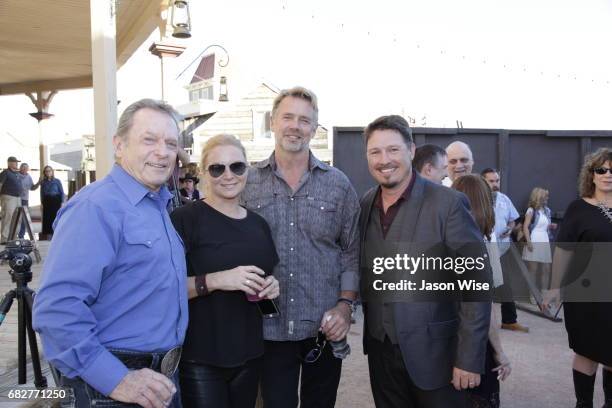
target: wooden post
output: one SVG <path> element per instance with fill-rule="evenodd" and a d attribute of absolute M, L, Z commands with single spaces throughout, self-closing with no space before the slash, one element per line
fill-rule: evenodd
<path fill-rule="evenodd" d="M 101 180 L 110 170 L 114 162 L 114 151 L 112 143 L 112 138 L 115 132 L 117 123 L 116 69 L 116 0 L 90 0 L 92 64 L 92 72 L 94 99 L 96 177 Z"/>

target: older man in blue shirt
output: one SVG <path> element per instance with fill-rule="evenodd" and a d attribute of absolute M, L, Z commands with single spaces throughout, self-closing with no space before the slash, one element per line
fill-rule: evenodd
<path fill-rule="evenodd" d="M 164 185 L 176 163 L 178 130 L 175 111 L 164 103 L 145 99 L 130 105 L 122 115 L 113 141 L 117 163 L 107 177 L 84 188 L 61 209 L 55 223 L 55 232 L 44 268 L 41 286 L 35 300 L 33 321 L 35 329 L 40 333 L 46 357 L 63 374 L 62 385 L 72 387 L 77 407 L 121 402 L 159 408 L 178 402 L 176 385 L 169 379 L 173 372 L 162 373 L 161 360 L 171 351 L 183 343 L 188 318 L 184 248 L 169 218 L 166 208 L 171 195 Z"/>

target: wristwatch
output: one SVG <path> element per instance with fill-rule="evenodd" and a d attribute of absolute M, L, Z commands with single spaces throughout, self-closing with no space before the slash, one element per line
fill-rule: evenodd
<path fill-rule="evenodd" d="M 340 302 L 345 303 L 350 306 L 351 313 L 355 313 L 356 309 L 356 302 L 353 300 L 347 298 L 341 297 L 340 297 L 337 302 L 340 303 Z"/>

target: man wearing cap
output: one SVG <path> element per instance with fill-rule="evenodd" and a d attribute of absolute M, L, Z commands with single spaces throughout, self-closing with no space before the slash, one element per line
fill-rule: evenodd
<path fill-rule="evenodd" d="M 199 183 L 199 178 L 192 174 L 188 173 L 185 176 L 179 179 L 180 182 L 183 183 L 183 188 L 180 189 L 180 194 L 184 201 L 196 201 L 200 199 L 200 192 L 194 187 Z"/>
<path fill-rule="evenodd" d="M 0 213 L 1 219 L 1 231 L 0 244 L 5 244 L 9 237 L 10 227 L 13 215 L 17 208 L 21 206 L 21 193 L 22 189 L 21 178 L 18 169 L 19 160 L 15 156 L 10 156 L 7 160 L 7 168 L 0 173 L 0 183 L 2 186 L 0 189 L 0 204 L 2 208 Z"/>

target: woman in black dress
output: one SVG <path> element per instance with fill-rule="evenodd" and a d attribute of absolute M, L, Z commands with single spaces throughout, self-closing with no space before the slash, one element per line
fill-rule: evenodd
<path fill-rule="evenodd" d="M 575 352 L 573 363 L 573 376 L 578 408 L 593 408 L 594 382 L 598 365 L 602 364 L 603 385 L 606 403 L 603 408 L 612 408 L 612 302 L 603 302 L 612 296 L 612 291 L 608 291 L 602 299 L 597 293 L 600 285 L 606 286 L 606 282 L 610 282 L 612 270 L 612 247 L 608 243 L 612 243 L 612 149 L 602 148 L 586 158 L 579 179 L 579 189 L 581 198 L 571 203 L 565 213 L 557 239 L 557 244 L 553 260 L 553 288 L 563 288 L 565 325 L 568 333 L 569 345 Z M 545 297 L 544 304 L 548 305 L 559 298 L 559 289 L 552 289 Z M 591 285 L 590 279 L 597 279 L 600 283 L 595 282 Z"/>
<path fill-rule="evenodd" d="M 232 135 L 220 135 L 209 139 L 202 152 L 202 165 L 206 190 L 205 199 L 192 202 L 175 210 L 171 216 L 174 225 L 185 244 L 188 270 L 189 320 L 179 371 L 183 407 L 216 408 L 252 408 L 256 401 L 262 357 L 264 350 L 262 317 L 256 303 L 261 298 L 273 299 L 279 295 L 279 283 L 271 274 L 278 259 L 269 227 L 263 218 L 239 205 L 240 195 L 246 184 L 247 166 L 244 149 L 239 140 Z"/>

